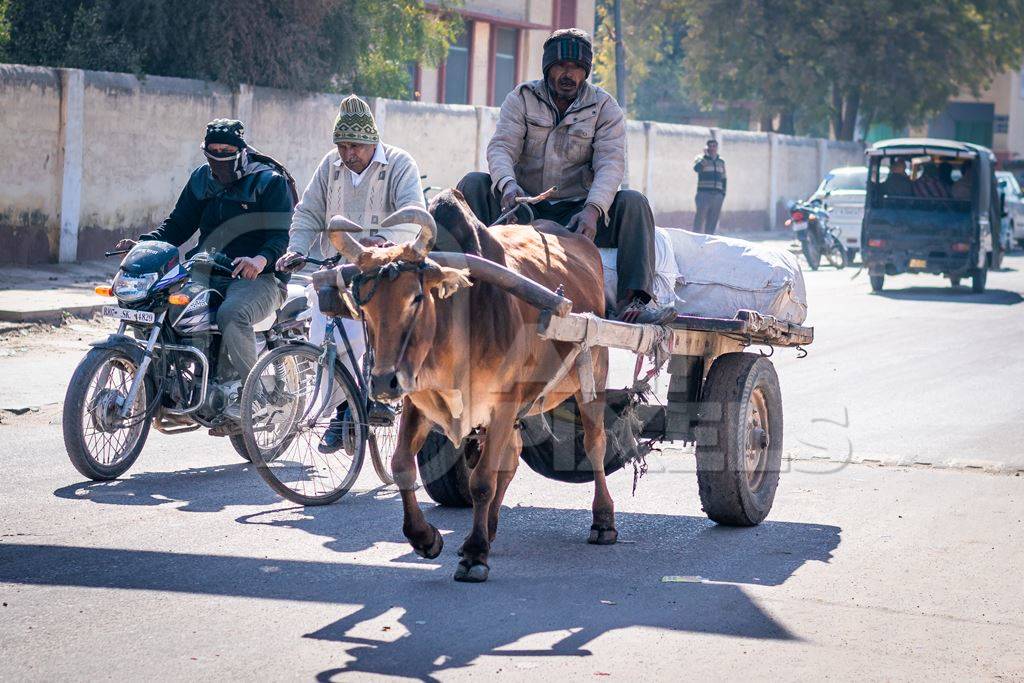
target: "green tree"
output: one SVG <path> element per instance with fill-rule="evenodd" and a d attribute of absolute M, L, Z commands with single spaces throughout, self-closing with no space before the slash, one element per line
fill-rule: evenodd
<path fill-rule="evenodd" d="M 397 97 L 408 96 L 405 72 L 409 62 L 437 63 L 455 36 L 456 23 L 427 10 L 421 0 L 392 0 L 386 3 L 369 0 L 199 0 L 2 0 L 3 16 L 11 25 L 6 58 L 21 63 L 126 71 L 140 71 L 150 74 L 308 90 L 358 90 L 364 94 Z"/>
<path fill-rule="evenodd" d="M 699 106 L 688 96 L 682 66 L 684 57 L 683 42 L 687 31 L 686 14 L 686 2 L 682 0 L 623 0 L 624 37 L 627 53 L 629 112 L 631 117 L 669 122 L 686 122 L 699 111 Z M 616 93 L 615 71 L 614 28 L 612 18 L 613 0 L 598 0 L 596 5 L 594 81 L 610 92 Z"/>
<path fill-rule="evenodd" d="M 690 82 L 704 101 L 749 99 L 755 101 L 762 116 L 813 120 L 827 116 L 836 139 L 853 140 L 858 123 L 880 122 L 899 128 L 922 122 L 942 109 L 950 98 L 963 91 L 979 92 L 999 73 L 1019 66 L 1024 52 L 1024 0 L 939 0 L 917 4 L 902 0 L 848 0 L 842 4 L 820 0 L 687 0 L 689 30 L 683 45 L 688 55 L 684 63 Z"/>

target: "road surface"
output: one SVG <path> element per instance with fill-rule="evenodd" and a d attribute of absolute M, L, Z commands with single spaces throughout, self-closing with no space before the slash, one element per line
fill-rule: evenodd
<path fill-rule="evenodd" d="M 926 276 L 889 278 L 883 295 L 870 295 L 866 275 L 828 270 L 806 274 L 817 340 L 802 360 L 790 349 L 775 352 L 786 412 L 786 467 L 769 521 L 752 529 L 718 528 L 700 512 L 690 450 L 671 448 L 654 457 L 634 496 L 632 471 L 610 476 L 621 542 L 613 547 L 587 546 L 591 486 L 550 483 L 522 466 L 508 493 L 486 585 L 453 583 L 458 543 L 469 528 L 468 511 L 441 509 L 420 495 L 428 519 L 445 533 L 446 547 L 435 562 L 417 559 L 401 536 L 401 507 L 394 488 L 380 486 L 369 466 L 352 492 L 333 507 L 302 509 L 278 499 L 225 442 L 197 433 L 170 437 L 155 433 L 133 470 L 121 482 L 87 483 L 69 465 L 61 442 L 58 401 L 83 344 L 101 332 L 87 322 L 44 335 L 9 333 L 0 338 L 0 406 L 34 403 L 38 412 L 0 414 L 0 462 L 6 465 L 0 519 L 0 679 L 230 679 L 343 680 L 374 675 L 453 681 L 498 674 L 513 680 L 771 678 L 1024 680 L 1024 411 L 1020 408 L 1024 363 L 1017 349 L 1024 334 L 1024 257 L 1016 253 L 989 280 L 990 292 L 978 296 Z"/>

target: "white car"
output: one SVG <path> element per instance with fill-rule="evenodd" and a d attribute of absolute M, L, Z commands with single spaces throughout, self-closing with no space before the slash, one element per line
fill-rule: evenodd
<path fill-rule="evenodd" d="M 830 225 L 838 230 L 840 239 L 847 251 L 848 261 L 852 263 L 861 247 L 860 243 L 866 193 L 867 168 L 863 166 L 835 168 L 827 173 L 810 199 L 820 199 L 830 211 L 829 218 Z"/>
<path fill-rule="evenodd" d="M 1006 214 L 1003 218 L 1003 233 L 1005 237 L 1004 246 L 1008 252 L 1014 240 L 1022 247 L 1024 247 L 1024 195 L 1016 178 L 1010 171 L 996 171 L 999 193 L 1003 201 L 1003 210 Z"/>

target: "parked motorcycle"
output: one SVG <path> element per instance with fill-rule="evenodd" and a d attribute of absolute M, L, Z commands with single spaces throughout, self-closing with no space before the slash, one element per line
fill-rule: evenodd
<path fill-rule="evenodd" d="M 73 466 L 83 475 L 94 480 L 113 480 L 131 468 L 144 446 L 151 426 L 164 433 L 176 434 L 209 427 L 212 436 L 228 436 L 234 449 L 246 460 L 251 460 L 238 424 L 223 412 L 244 381 L 228 369 L 217 375 L 221 336 L 214 320 L 223 295 L 208 285 L 211 273 L 232 275 L 231 259 L 221 253 L 200 253 L 181 263 L 178 248 L 166 242 L 144 240 L 129 250 L 107 252 L 107 256 L 126 254 L 111 285 L 95 288 L 98 294 L 116 297 L 117 305 L 104 306 L 101 314 L 120 321 L 117 333 L 91 344 L 92 348 L 76 368 L 66 394 L 63 412 L 64 443 Z M 305 336 L 305 323 L 298 315 L 307 308 L 303 288 L 291 284 L 283 307 L 255 326 L 258 354 Z"/>
<path fill-rule="evenodd" d="M 793 230 L 801 245 L 803 253 L 811 269 L 816 271 L 820 266 L 822 257 L 839 270 L 847 265 L 847 253 L 836 229 L 831 226 L 829 220 L 829 210 L 822 205 L 821 201 L 816 199 L 811 201 L 791 202 L 790 207 L 790 218 L 784 224 Z"/>

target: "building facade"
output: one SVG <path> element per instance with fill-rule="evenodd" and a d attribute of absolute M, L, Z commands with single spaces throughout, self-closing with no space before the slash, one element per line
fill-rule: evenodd
<path fill-rule="evenodd" d="M 934 137 L 973 142 L 991 148 L 1003 166 L 1019 166 L 1024 163 L 1024 65 L 1023 68 L 997 76 L 986 90 L 976 97 L 968 93 L 962 94 L 948 104 L 945 110 L 928 123 L 926 130 L 916 131 Z"/>
<path fill-rule="evenodd" d="M 415 66 L 411 75 L 414 100 L 436 103 L 500 106 L 505 96 L 520 82 L 541 77 L 542 43 L 552 31 L 559 28 L 577 27 L 593 34 L 595 12 L 594 0 L 467 0 L 462 7 L 446 10 L 459 16 L 465 24 L 465 30 L 450 48 L 445 62 L 435 68 L 422 65 Z M 427 3 L 428 7 L 440 11 L 439 7 Z"/>

